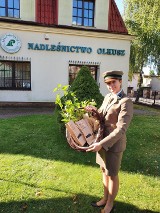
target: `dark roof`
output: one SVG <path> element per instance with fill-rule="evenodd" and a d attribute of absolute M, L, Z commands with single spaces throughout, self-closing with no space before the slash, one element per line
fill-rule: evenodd
<path fill-rule="evenodd" d="M 121 34 L 127 33 L 128 35 L 128 32 L 123 20 L 121 15 L 116 4 L 114 0 L 109 0 L 109 6 L 108 21 L 108 31 L 110 32 L 119 33 L 123 33 Z"/>

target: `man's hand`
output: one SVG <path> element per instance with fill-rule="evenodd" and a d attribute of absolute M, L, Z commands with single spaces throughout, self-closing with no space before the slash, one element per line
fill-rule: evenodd
<path fill-rule="evenodd" d="M 90 145 L 86 151 L 87 152 L 91 152 L 89 151 L 94 152 L 95 152 L 99 151 L 102 147 L 103 146 L 98 143 L 93 143 L 95 144 Z"/>

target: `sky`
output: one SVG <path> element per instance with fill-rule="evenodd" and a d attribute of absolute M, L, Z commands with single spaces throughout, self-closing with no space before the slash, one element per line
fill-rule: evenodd
<path fill-rule="evenodd" d="M 116 3 L 121 14 L 123 13 L 123 0 L 115 0 Z"/>

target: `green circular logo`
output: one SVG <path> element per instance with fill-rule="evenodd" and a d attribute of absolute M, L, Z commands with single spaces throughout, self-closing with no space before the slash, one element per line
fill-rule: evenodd
<path fill-rule="evenodd" d="M 21 47 L 21 42 L 18 37 L 11 33 L 7 33 L 9 34 L 5 34 L 1 39 L 0 42 L 2 49 L 8 53 L 15 53 L 19 51 Z"/>

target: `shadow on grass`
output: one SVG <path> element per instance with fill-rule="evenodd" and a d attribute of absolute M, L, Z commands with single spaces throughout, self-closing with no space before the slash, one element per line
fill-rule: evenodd
<path fill-rule="evenodd" d="M 54 160 L 72 163 L 79 164 L 90 165 L 95 166 L 95 153 L 89 153 L 79 152 L 72 149 L 68 144 L 64 134 L 61 132 L 60 127 L 56 122 L 56 118 L 52 115 L 33 115 L 31 116 L 27 116 L 12 118 L 13 119 L 0 120 L 0 127 L 1 125 L 0 132 L 0 153 L 6 154 L 21 155 L 31 156 L 44 159 Z"/>
<path fill-rule="evenodd" d="M 63 198 L 49 199 L 41 199 L 40 197 L 37 199 L 31 199 L 27 201 L 18 202 L 14 201 L 6 203 L 0 203 L 0 212 L 3 213 L 19 213 L 23 212 L 32 213 L 99 213 L 101 209 L 93 208 L 90 204 L 91 201 L 96 199 L 97 198 L 86 195 L 82 194 L 78 194 L 70 197 Z M 114 212 L 117 213 L 157 213 L 159 212 L 148 210 L 149 209 L 142 210 L 133 205 L 116 201 L 115 204 L 115 208 Z"/>
<path fill-rule="evenodd" d="M 27 116 L 14 118 L 15 119 L 0 120 L 0 142 L 0 153 L 19 154 L 29 156 L 33 156 L 38 158 L 61 161 L 98 167 L 98 166 L 95 162 L 95 153 L 85 153 L 76 151 L 69 147 L 66 140 L 65 135 L 61 133 L 60 127 L 57 123 L 57 118 L 53 115 L 35 115 L 31 116 Z M 158 176 L 159 174 L 156 165 L 158 161 L 158 154 L 154 153 L 150 151 L 156 143 L 149 142 L 153 137 L 148 141 L 146 147 L 147 136 L 145 132 L 141 140 L 141 148 L 139 145 L 139 140 L 140 136 L 137 134 L 141 133 L 140 126 L 141 126 L 140 122 L 142 118 L 140 118 L 140 121 L 136 119 L 133 121 L 130 129 L 128 133 L 129 142 L 127 145 L 127 149 L 124 154 L 122 165 L 122 170 L 124 171 L 137 173 L 137 172 L 141 173 L 145 175 L 149 175 Z M 144 151 L 148 152 L 148 148 L 150 152 L 150 155 L 146 155 Z M 151 158 L 148 160 L 148 156 Z"/>

